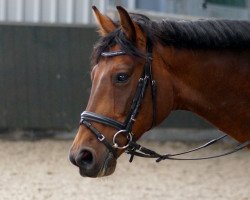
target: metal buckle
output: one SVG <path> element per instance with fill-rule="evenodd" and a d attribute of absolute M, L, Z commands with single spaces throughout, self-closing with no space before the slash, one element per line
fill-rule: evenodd
<path fill-rule="evenodd" d="M 102 133 L 101 135 L 96 138 L 101 142 L 105 139 L 105 137 Z"/>
<path fill-rule="evenodd" d="M 116 132 L 114 136 L 113 137 L 113 148 L 121 149 L 125 149 L 129 147 L 130 142 L 131 142 L 133 137 L 133 133 L 129 132 L 126 131 L 128 130 L 121 130 L 117 132 Z M 127 144 L 123 146 L 119 146 L 116 142 L 116 137 L 120 134 L 122 133 L 127 133 L 127 137 L 128 141 Z"/>

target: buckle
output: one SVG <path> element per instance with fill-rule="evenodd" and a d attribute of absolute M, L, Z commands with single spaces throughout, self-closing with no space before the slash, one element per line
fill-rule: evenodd
<path fill-rule="evenodd" d="M 97 138 L 101 143 L 105 138 L 106 137 L 102 134 L 97 137 Z"/>

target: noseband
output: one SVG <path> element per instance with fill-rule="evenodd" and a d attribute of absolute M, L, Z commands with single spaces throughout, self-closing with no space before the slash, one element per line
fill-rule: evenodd
<path fill-rule="evenodd" d="M 175 156 L 177 156 L 185 154 L 196 151 L 211 145 L 220 140 L 228 136 L 224 135 L 216 139 L 212 140 L 205 144 L 198 147 L 181 153 L 173 154 L 168 154 L 162 155 L 154 151 L 142 146 L 136 142 L 132 129 L 133 125 L 136 120 L 141 104 L 146 92 L 148 86 L 149 84 L 151 89 L 152 107 L 152 122 L 151 127 L 155 126 L 156 120 L 156 82 L 153 78 L 152 71 L 152 43 L 148 38 L 146 47 L 147 51 L 146 56 L 145 55 L 146 60 L 143 72 L 138 82 L 137 88 L 135 93 L 129 113 L 126 118 L 126 120 L 122 123 L 118 121 L 100 114 L 95 113 L 87 111 L 84 111 L 81 115 L 80 125 L 84 125 L 95 135 L 98 140 L 106 146 L 109 151 L 113 154 L 114 158 L 117 158 L 117 149 L 122 149 L 127 151 L 125 152 L 131 155 L 129 162 L 132 162 L 134 156 L 137 156 L 149 158 L 156 158 L 156 161 L 159 162 L 166 159 L 173 160 L 201 160 L 219 157 L 227 155 L 233 153 L 242 149 L 250 144 L 250 141 L 248 141 L 235 147 L 234 149 L 228 152 L 221 154 L 213 156 L 196 158 L 179 158 Z M 112 143 L 107 140 L 104 135 L 95 128 L 92 124 L 92 122 L 96 122 L 108 126 L 112 127 L 117 130 L 112 139 Z M 110 52 L 103 52 L 100 56 L 107 57 L 112 57 L 126 55 L 126 51 L 112 51 Z M 121 135 L 125 136 L 127 140 L 127 144 L 120 146 L 117 141 L 117 137 Z"/>

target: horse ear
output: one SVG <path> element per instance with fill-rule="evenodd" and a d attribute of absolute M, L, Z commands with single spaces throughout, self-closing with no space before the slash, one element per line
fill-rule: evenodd
<path fill-rule="evenodd" d="M 120 6 L 118 6 L 116 7 L 119 13 L 120 19 L 120 24 L 123 31 L 129 40 L 134 41 L 136 41 L 136 31 L 135 26 L 127 11 L 122 7 Z"/>
<path fill-rule="evenodd" d="M 108 17 L 104 15 L 102 15 L 98 9 L 94 6 L 92 6 L 93 12 L 96 19 L 100 27 L 99 32 L 99 33 L 101 36 L 105 36 L 109 33 L 114 31 L 117 27 L 115 23 Z"/>

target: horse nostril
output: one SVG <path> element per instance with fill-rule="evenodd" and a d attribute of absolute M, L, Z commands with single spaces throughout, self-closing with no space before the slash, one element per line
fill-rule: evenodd
<path fill-rule="evenodd" d="M 77 155 L 76 160 L 75 160 L 77 165 L 80 167 L 87 168 L 92 166 L 94 162 L 94 157 L 91 151 L 85 149 L 83 150 Z"/>
<path fill-rule="evenodd" d="M 93 161 L 93 156 L 91 152 L 87 150 L 83 150 L 82 155 L 82 161 L 87 164 L 91 164 Z"/>

